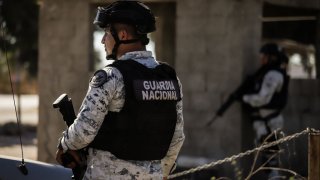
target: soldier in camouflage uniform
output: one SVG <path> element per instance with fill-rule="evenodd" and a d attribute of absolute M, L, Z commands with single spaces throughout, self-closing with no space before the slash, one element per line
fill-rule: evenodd
<path fill-rule="evenodd" d="M 244 95 L 242 99 L 244 103 L 250 106 L 253 111 L 251 113 L 251 117 L 253 121 L 253 128 L 256 134 L 255 141 L 256 139 L 256 143 L 260 145 L 270 133 L 276 130 L 282 130 L 284 121 L 281 113 L 285 106 L 287 102 L 289 78 L 286 71 L 286 64 L 288 63 L 288 59 L 284 53 L 280 51 L 278 45 L 273 43 L 267 43 L 260 48 L 261 62 L 262 66 L 256 74 L 254 78 L 253 85 L 253 92 Z M 271 148 L 267 152 L 263 154 L 266 161 L 270 156 L 275 153 L 280 149 L 276 146 Z M 270 160 L 267 166 L 278 167 L 278 162 L 275 158 Z M 278 171 L 272 171 L 269 174 L 270 179 L 272 177 L 278 176 Z M 273 141 L 277 137 L 272 137 L 267 141 Z"/>
<path fill-rule="evenodd" d="M 59 144 L 56 156 L 56 160 L 61 164 L 61 155 L 66 152 L 72 155 L 77 162 L 79 158 L 74 151 L 84 148 L 88 148 L 87 167 L 83 179 L 163 179 L 167 177 L 175 165 L 175 161 L 185 138 L 183 131 L 182 98 L 181 84 L 174 71 L 170 66 L 155 60 L 151 52 L 145 50 L 145 46 L 148 42 L 147 34 L 155 30 L 155 19 L 149 8 L 140 2 L 132 1 L 117 1 L 106 7 L 99 7 L 96 18 L 94 23 L 105 29 L 105 34 L 102 40 L 107 54 L 107 59 L 114 62 L 95 73 L 90 82 L 88 91 L 84 99 L 77 117 L 72 125 L 64 132 Z M 70 164 L 66 167 L 74 167 L 74 164 Z"/>

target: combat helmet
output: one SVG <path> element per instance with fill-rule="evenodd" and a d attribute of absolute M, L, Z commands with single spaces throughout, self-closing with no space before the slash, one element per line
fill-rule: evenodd
<path fill-rule="evenodd" d="M 279 53 L 280 52 L 279 47 L 277 44 L 273 43 L 267 43 L 263 45 L 260 49 L 260 53 L 261 53 L 269 55 L 273 55 L 277 56 Z"/>
<path fill-rule="evenodd" d="M 273 65 L 277 66 L 281 64 L 281 56 L 280 58 L 281 51 L 279 46 L 275 43 L 267 43 L 263 45 L 260 49 L 260 53 L 267 55 L 268 55 L 268 65 Z"/>
<path fill-rule="evenodd" d="M 141 2 L 137 1 L 117 1 L 105 7 L 99 7 L 95 18 L 94 23 L 95 24 L 102 28 L 110 27 L 110 31 L 116 43 L 113 48 L 112 54 L 107 56 L 107 60 L 111 58 L 116 59 L 116 54 L 118 47 L 121 43 L 126 44 L 135 42 L 140 41 L 145 45 L 149 44 L 149 39 L 147 38 L 147 34 L 156 30 L 155 22 L 155 18 L 150 9 L 146 5 Z M 122 23 L 131 25 L 134 27 L 138 37 L 137 39 L 129 40 L 124 41 L 119 39 L 116 32 L 114 26 L 113 28 L 113 23 Z"/>

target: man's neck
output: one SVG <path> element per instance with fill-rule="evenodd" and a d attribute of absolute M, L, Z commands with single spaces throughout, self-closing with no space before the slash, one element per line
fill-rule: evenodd
<path fill-rule="evenodd" d="M 121 44 L 119 47 L 117 55 L 117 58 L 119 58 L 126 53 L 136 51 L 145 51 L 146 49 L 146 47 L 142 45 L 139 43 L 140 44 L 134 43 L 130 44 Z"/>

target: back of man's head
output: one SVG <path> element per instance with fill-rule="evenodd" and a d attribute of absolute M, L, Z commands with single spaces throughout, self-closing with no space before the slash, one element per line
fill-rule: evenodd
<path fill-rule="evenodd" d="M 273 43 L 267 43 L 263 45 L 260 49 L 260 53 L 266 54 L 267 55 L 271 55 L 278 56 L 280 51 L 279 50 L 279 46 L 277 44 Z"/>

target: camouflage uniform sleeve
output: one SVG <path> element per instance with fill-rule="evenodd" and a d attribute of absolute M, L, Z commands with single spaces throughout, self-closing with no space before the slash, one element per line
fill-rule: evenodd
<path fill-rule="evenodd" d="M 166 177 L 168 176 L 172 169 L 174 169 L 175 163 L 176 160 L 179 152 L 183 144 L 185 137 L 183 130 L 184 123 L 183 118 L 183 103 L 181 99 L 177 104 L 176 106 L 177 114 L 177 121 L 175 130 L 169 149 L 166 155 L 162 161 L 161 161 L 163 173 L 163 176 Z M 179 82 L 181 96 L 182 98 L 182 87 L 180 81 Z"/>
<path fill-rule="evenodd" d="M 243 96 L 243 100 L 244 102 L 249 104 L 254 107 L 257 107 L 265 105 L 269 103 L 271 99 L 275 92 L 281 90 L 284 79 L 283 75 L 280 72 L 276 71 L 273 70 L 273 71 L 268 72 L 265 76 L 262 83 L 260 91 L 256 94 L 245 95 Z"/>
<path fill-rule="evenodd" d="M 68 149 L 77 150 L 85 147 L 92 142 L 96 135 L 109 109 L 109 104 L 112 99 L 117 99 L 117 96 L 121 95 L 119 88 L 123 87 L 122 75 L 120 73 L 116 68 L 107 67 L 103 70 L 97 71 L 91 80 L 87 93 L 83 101 L 77 117 L 72 125 L 64 132 L 61 140 L 61 144 L 64 151 Z"/>

